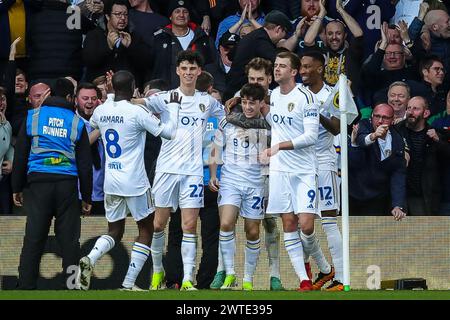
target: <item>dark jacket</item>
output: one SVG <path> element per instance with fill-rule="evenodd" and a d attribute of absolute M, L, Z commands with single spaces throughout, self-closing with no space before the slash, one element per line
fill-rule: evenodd
<path fill-rule="evenodd" d="M 211 73 L 214 79 L 214 83 L 213 87 L 218 90 L 223 94 L 225 91 L 227 87 L 227 82 L 226 80 L 227 74 L 226 74 L 224 65 L 220 57 L 220 55 L 218 55 L 215 63 L 207 65 L 205 68 L 207 72 Z"/>
<path fill-rule="evenodd" d="M 150 79 L 162 79 L 168 82 L 171 88 L 179 87 L 179 78 L 176 72 L 176 62 L 177 54 L 183 49 L 177 37 L 172 32 L 172 26 L 171 24 L 154 33 L 154 45 L 152 49 L 151 59 L 152 63 L 152 69 Z M 188 47 L 188 49 L 199 52 L 203 56 L 205 65 L 214 63 L 216 59 L 216 50 L 212 39 L 197 25 L 191 22 L 188 27 L 194 31 L 194 37 Z"/>
<path fill-rule="evenodd" d="M 235 53 L 231 69 L 227 75 L 228 86 L 223 99 L 225 101 L 231 98 L 247 82 L 247 78 L 245 74 L 245 67 L 250 60 L 256 57 L 260 57 L 274 62 L 277 54 L 277 47 L 271 40 L 265 29 L 262 27 L 245 36 L 238 44 Z"/>
<path fill-rule="evenodd" d="M 359 126 L 357 142 L 358 147 L 349 146 L 348 152 L 349 176 L 349 190 L 350 196 L 360 201 L 369 200 L 381 197 L 390 197 L 392 202 L 392 207 L 398 206 L 404 208 L 406 205 L 406 164 L 404 152 L 405 146 L 403 138 L 394 127 L 389 128 L 392 138 L 392 154 L 381 162 L 381 153 L 378 142 L 365 146 L 364 140 L 365 136 L 373 132 L 372 124 L 368 119 L 364 119 L 359 122 Z"/>
<path fill-rule="evenodd" d="M 46 79 L 70 76 L 78 80 L 80 79 L 83 67 L 82 62 L 82 38 L 83 32 L 89 28 L 91 22 L 81 15 L 81 29 L 74 28 L 72 30 L 67 27 L 68 19 L 70 15 L 66 13 L 69 4 L 56 1 L 44 1 L 42 8 L 32 12 L 29 23 L 29 31 L 27 34 L 27 43 L 29 58 L 28 80 L 41 79 Z"/>
<path fill-rule="evenodd" d="M 440 141 L 436 142 L 427 136 L 425 143 L 425 149 L 422 155 L 415 155 L 411 154 L 411 161 L 414 161 L 414 157 L 419 156 L 424 157 L 421 178 L 422 195 L 428 212 L 423 213 L 427 215 L 434 215 L 438 213 L 441 195 L 441 187 L 440 180 L 441 180 L 439 168 L 439 157 L 444 157 L 448 159 L 450 158 L 450 144 L 441 137 Z M 406 141 L 409 145 L 411 140 L 410 136 L 411 130 L 406 127 L 406 119 L 396 125 L 396 128 L 400 134 Z M 426 123 L 426 130 L 431 129 L 431 127 Z"/>
<path fill-rule="evenodd" d="M 84 63 L 87 68 L 86 75 L 86 80 L 91 81 L 97 77 L 106 74 L 107 71 L 112 70 L 112 71 L 127 70 L 134 74 L 139 86 L 143 80 L 140 71 L 147 68 L 149 61 L 150 49 L 138 35 L 133 32 L 125 31 L 130 33 L 132 41 L 128 48 L 122 45 L 115 47 L 111 50 L 108 45 L 107 40 L 107 31 L 99 27 L 87 33 L 82 54 Z"/>
<path fill-rule="evenodd" d="M 369 95 L 368 99 L 370 99 L 369 103 L 372 103 L 373 94 L 377 91 L 387 87 L 392 83 L 396 81 L 401 81 L 405 82 L 408 80 L 414 80 L 419 81 L 417 66 L 410 66 L 397 70 L 390 70 L 382 69 L 382 67 L 385 50 L 377 49 L 377 51 L 370 57 L 368 61 L 363 64 L 361 71 L 361 75 L 362 85 Z"/>
<path fill-rule="evenodd" d="M 7 60 L 9 56 L 10 44 L 16 39 L 11 39 L 10 26 L 8 11 L 15 2 L 15 0 L 4 0 L 0 2 L 0 60 Z M 24 7 L 25 11 L 25 18 L 26 34 L 30 32 L 28 23 L 30 16 L 32 8 L 40 4 L 43 1 L 31 0 L 23 0 Z M 23 38 L 21 41 L 25 41 Z"/>
<path fill-rule="evenodd" d="M 12 187 L 13 193 L 17 193 L 22 192 L 27 183 L 40 182 L 54 182 L 62 180 L 68 180 L 72 179 L 77 180 L 77 177 L 70 175 L 33 172 L 27 175 L 29 158 L 32 140 L 27 134 L 26 125 L 26 121 L 24 121 L 18 135 L 15 150 L 12 179 Z M 84 202 L 91 203 L 92 187 L 92 161 L 89 140 L 86 128 L 84 128 L 79 141 L 75 144 L 75 155 L 81 194 Z M 45 100 L 42 108 L 45 108 L 45 105 L 50 106 L 58 107 L 66 109 L 73 110 L 73 105 L 63 98 L 57 97 L 50 97 Z"/>

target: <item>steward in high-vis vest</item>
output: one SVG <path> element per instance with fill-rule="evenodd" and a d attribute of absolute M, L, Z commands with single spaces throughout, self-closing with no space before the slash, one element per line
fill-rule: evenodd
<path fill-rule="evenodd" d="M 19 272 L 19 289 L 35 289 L 39 273 L 40 260 L 44 250 L 52 218 L 55 217 L 54 230 L 61 249 L 64 280 L 72 275 L 71 265 L 77 265 L 80 258 L 80 245 L 79 241 L 81 225 L 80 214 L 90 214 L 92 187 L 92 162 L 88 135 L 83 121 L 75 114 L 73 101 L 74 87 L 69 80 L 60 77 L 55 83 L 51 90 L 51 96 L 45 99 L 41 107 L 28 111 L 27 119 L 22 126 L 17 138 L 16 149 L 12 178 L 13 197 L 15 205 L 24 207 L 27 218 L 24 241 L 20 259 Z M 82 203 L 78 199 L 78 179 L 82 198 Z M 64 283 L 67 289 L 71 287 L 70 283 Z"/>

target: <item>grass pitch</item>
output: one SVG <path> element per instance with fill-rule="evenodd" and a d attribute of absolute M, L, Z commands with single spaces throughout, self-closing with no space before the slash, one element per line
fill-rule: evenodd
<path fill-rule="evenodd" d="M 360 290 L 352 290 L 348 292 L 322 292 L 318 291 L 308 292 L 284 291 L 280 292 L 262 291 L 245 292 L 236 290 L 234 291 L 222 291 L 204 290 L 184 292 L 180 292 L 176 290 L 169 290 L 138 292 L 130 292 L 115 290 L 63 291 L 20 291 L 6 290 L 0 292 L 0 300 L 218 300 L 216 301 L 225 300 L 450 300 L 450 291 L 430 291 L 426 290 L 422 291 L 388 291 L 380 290 L 376 291 Z"/>

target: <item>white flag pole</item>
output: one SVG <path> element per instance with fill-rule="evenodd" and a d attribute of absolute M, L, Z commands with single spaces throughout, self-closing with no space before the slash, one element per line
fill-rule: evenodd
<path fill-rule="evenodd" d="M 347 134 L 347 102 L 346 86 L 348 85 L 346 76 L 341 74 L 339 84 L 339 99 L 340 121 L 341 166 L 341 186 L 342 194 L 341 198 L 342 204 L 342 223 L 343 245 L 343 249 L 344 287 L 344 291 L 350 291 L 350 270 L 349 247 L 349 220 L 348 175 L 348 157 Z"/>

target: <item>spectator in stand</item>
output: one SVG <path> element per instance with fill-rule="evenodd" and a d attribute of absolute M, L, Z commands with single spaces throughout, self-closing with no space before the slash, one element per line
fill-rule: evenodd
<path fill-rule="evenodd" d="M 426 15 L 424 19 L 425 27 L 430 33 L 430 38 L 431 42 L 430 53 L 439 57 L 443 60 L 445 69 L 446 68 L 447 70 L 450 66 L 449 58 L 450 54 L 450 16 L 446 11 L 442 10 L 430 10 Z"/>
<path fill-rule="evenodd" d="M 219 46 L 217 62 L 209 65 L 205 67 L 205 70 L 212 74 L 214 78 L 214 87 L 221 92 L 225 92 L 227 86 L 226 75 L 230 71 L 233 59 L 232 55 L 240 39 L 239 35 L 234 33 L 226 32 L 221 38 L 219 42 Z"/>
<path fill-rule="evenodd" d="M 281 12 L 273 10 L 265 18 L 264 26 L 252 32 L 242 39 L 237 46 L 231 69 L 227 76 L 228 85 L 224 95 L 224 99 L 225 101 L 234 96 L 236 92 L 245 84 L 247 80 L 245 74 L 245 67 L 250 60 L 256 57 L 260 57 L 274 62 L 277 52 L 277 45 L 281 39 L 285 38 L 288 32 L 292 31 L 292 26 L 287 16 Z"/>
<path fill-rule="evenodd" d="M 104 13 L 104 7 L 105 5 L 103 0 L 83 0 L 77 4 L 81 11 L 81 14 L 91 21 L 92 25 L 97 26 L 103 29 L 106 29 L 106 19 Z"/>
<path fill-rule="evenodd" d="M 395 11 L 395 1 L 387 0 L 346 0 L 344 1 L 341 0 L 337 1 L 329 1 L 328 11 L 331 18 L 339 18 L 339 10 L 338 1 L 344 9 L 352 17 L 354 18 L 361 28 L 364 35 L 363 59 L 365 59 L 372 53 L 376 42 L 380 39 L 380 33 L 383 22 L 389 22 Z"/>
<path fill-rule="evenodd" d="M 402 136 L 393 128 L 394 109 L 386 103 L 375 106 L 371 119 L 362 119 L 352 133 L 351 146 L 349 146 L 349 209 L 351 215 L 393 215 L 395 220 L 400 220 L 406 216 L 406 172 L 405 147 Z"/>
<path fill-rule="evenodd" d="M 130 25 L 133 25 L 133 29 L 135 33 L 139 35 L 150 48 L 153 42 L 153 35 L 156 31 L 170 23 L 170 20 L 166 17 L 154 11 L 149 2 L 149 0 L 129 0 L 131 8 L 129 11 L 129 19 Z"/>
<path fill-rule="evenodd" d="M 26 36 L 29 31 L 30 33 L 30 24 L 29 26 L 31 12 L 32 8 L 40 1 L 19 0 L 13 1 L 0 1 L 0 75 L 2 75 L 7 64 L 10 46 L 16 38 L 22 38 L 23 40 L 18 44 L 17 51 L 17 55 L 19 67 L 23 69 L 26 68 L 27 47 Z"/>
<path fill-rule="evenodd" d="M 324 74 L 324 80 L 329 85 L 334 86 L 337 82 L 341 73 L 346 74 L 348 79 L 352 81 L 352 91 L 358 95 L 360 78 L 359 71 L 362 63 L 364 46 L 363 32 L 361 28 L 353 17 L 345 11 L 342 5 L 342 0 L 337 0 L 336 5 L 337 11 L 341 16 L 346 24 L 339 20 L 335 20 L 328 23 L 325 28 L 326 38 L 326 46 L 322 49 L 316 46 L 315 48 L 323 52 L 326 57 L 326 64 Z M 322 20 L 327 13 L 325 7 L 321 4 L 319 15 L 309 28 L 304 38 L 305 46 L 310 47 L 315 45 L 315 40 L 322 24 Z M 353 37 L 349 42 L 346 41 L 348 32 L 344 31 L 347 25 Z"/>
<path fill-rule="evenodd" d="M 101 97 L 99 97 L 101 103 L 103 103 L 106 101 L 107 97 L 107 93 L 106 88 L 107 84 L 107 80 L 105 74 L 94 79 L 92 82 L 97 88 L 101 93 Z"/>
<path fill-rule="evenodd" d="M 83 60 L 87 69 L 86 74 L 87 81 L 91 81 L 97 77 L 103 75 L 108 71 L 127 70 L 132 72 L 136 75 L 137 81 L 137 85 L 142 85 L 144 76 L 143 72 L 146 70 L 150 49 L 141 38 L 134 32 L 129 30 L 128 17 L 128 2 L 125 0 L 111 0 L 105 7 L 105 13 L 107 21 L 107 27 L 105 31 L 99 27 L 87 33 L 84 43 L 83 54 Z"/>
<path fill-rule="evenodd" d="M 405 50 L 402 44 L 389 44 L 387 35 L 388 33 L 388 27 L 387 23 L 384 23 L 382 29 L 382 39 L 379 47 L 375 53 L 363 64 L 361 72 L 362 84 L 368 92 L 368 96 L 367 100 L 371 103 L 373 99 L 373 94 L 380 90 L 385 90 L 387 86 L 393 82 L 398 81 L 417 80 L 417 65 L 406 66 L 405 59 Z M 377 78 L 377 82 L 373 80 Z"/>
<path fill-rule="evenodd" d="M 20 37 L 13 41 L 10 47 L 9 59 L 3 74 L 0 74 L 0 85 L 4 85 L 8 108 L 6 111 L 6 117 L 12 128 L 12 136 L 17 136 L 20 127 L 23 119 L 26 117 L 27 111 L 26 93 L 28 88 L 28 84 L 26 76 L 24 72 L 17 68 L 16 58 L 17 54 L 17 46 L 22 42 Z"/>
<path fill-rule="evenodd" d="M 179 77 L 176 72 L 176 67 L 175 58 L 180 51 L 187 50 L 197 51 L 202 55 L 205 61 L 205 65 L 214 63 L 216 58 L 216 51 L 212 39 L 199 27 L 194 23 L 190 21 L 190 13 L 192 9 L 191 3 L 186 0 L 185 1 L 171 0 L 169 8 L 171 24 L 161 29 L 154 33 L 154 44 L 151 57 L 152 63 L 151 79 L 159 78 L 164 80 L 169 83 L 169 87 L 172 88 L 179 86 Z"/>
<path fill-rule="evenodd" d="M 105 215 L 104 202 L 104 194 L 103 190 L 104 180 L 105 160 L 103 144 L 101 139 L 96 139 L 90 143 L 92 144 L 90 148 L 93 165 L 93 180 L 92 205 L 91 214 L 96 215 Z M 99 104 L 97 91 L 97 87 L 93 84 L 89 83 L 80 83 L 76 89 L 75 103 L 76 113 L 84 123 L 88 134 L 94 130 L 90 125 L 89 121 L 95 109 Z M 79 194 L 81 200 L 81 193 L 80 195 Z"/>
<path fill-rule="evenodd" d="M 6 117 L 7 104 L 6 91 L 4 87 L 0 87 L 0 166 L 1 164 L 0 173 L 0 214 L 12 214 L 12 196 L 10 175 L 12 171 L 12 166 L 14 153 L 14 149 L 12 143 L 12 128 Z"/>
<path fill-rule="evenodd" d="M 450 167 L 448 164 L 448 160 L 440 158 L 439 161 L 441 176 L 443 177 L 442 182 L 442 196 L 440 205 L 439 214 L 444 215 L 450 215 Z M 434 128 L 439 132 L 448 143 L 450 143 L 450 89 L 447 93 L 446 102 L 446 111 L 442 112 L 439 118 L 435 118 L 431 125 Z"/>
<path fill-rule="evenodd" d="M 392 106 L 394 111 L 394 118 L 393 122 L 396 124 L 401 121 L 405 119 L 407 105 L 411 95 L 409 86 L 404 82 L 400 81 L 396 81 L 390 85 L 387 96 L 388 100 L 388 104 Z"/>
<path fill-rule="evenodd" d="M 29 21 L 29 30 L 26 35 L 27 47 L 29 55 L 29 60 L 27 74 L 30 81 L 40 79 L 52 79 L 60 77 L 70 76 L 78 81 L 81 78 L 83 66 L 82 51 L 82 38 L 83 34 L 93 27 L 92 22 L 82 15 L 78 19 L 70 19 L 66 12 L 70 12 L 70 3 L 64 1 L 54 0 L 34 1 L 40 7 L 32 12 Z"/>
<path fill-rule="evenodd" d="M 405 120 L 395 126 L 407 143 L 409 148 L 410 161 L 407 170 L 407 198 L 408 214 L 413 216 L 422 215 L 436 215 L 439 210 L 442 187 L 440 175 L 438 158 L 442 157 L 446 159 L 447 163 L 450 156 L 450 145 L 438 133 L 427 124 L 427 120 L 430 114 L 429 106 L 427 101 L 424 97 L 416 96 L 409 100 Z"/>
<path fill-rule="evenodd" d="M 210 8 L 210 1 L 206 0 L 201 0 L 189 1 L 191 6 L 190 15 L 191 21 L 198 25 L 208 36 L 212 29 L 211 13 Z M 152 4 L 155 4 L 155 7 L 159 8 L 159 12 L 164 12 L 166 16 L 170 17 L 171 14 L 170 1 L 164 0 L 151 0 Z M 179 0 L 180 4 L 186 0 Z M 220 1 L 214 1 L 219 3 Z"/>
<path fill-rule="evenodd" d="M 421 60 L 419 68 L 422 78 L 422 80 L 415 91 L 416 96 L 418 94 L 427 99 L 430 107 L 429 109 L 430 113 L 430 120 L 432 123 L 434 117 L 446 110 L 446 93 L 449 87 L 449 83 L 444 83 L 444 79 L 446 75 L 446 71 L 444 68 L 443 60 L 436 56 L 429 56 L 422 60 Z"/>
<path fill-rule="evenodd" d="M 261 11 L 260 6 L 260 0 L 238 0 L 240 8 L 238 12 L 233 15 L 229 16 L 220 22 L 218 29 L 216 38 L 215 45 L 218 49 L 220 39 L 223 34 L 242 19 L 243 19 L 243 23 L 250 23 L 257 29 L 264 24 L 265 14 Z"/>

